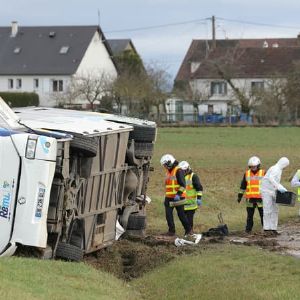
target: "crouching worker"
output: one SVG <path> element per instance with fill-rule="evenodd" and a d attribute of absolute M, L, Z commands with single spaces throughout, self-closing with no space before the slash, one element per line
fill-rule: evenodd
<path fill-rule="evenodd" d="M 262 197 L 260 193 L 260 188 L 262 179 L 266 172 L 261 168 L 261 163 L 259 157 L 254 156 L 249 159 L 248 164 L 248 169 L 245 173 L 241 182 L 240 188 L 240 192 L 238 193 L 238 197 L 237 201 L 240 203 L 243 196 L 246 198 L 246 202 L 247 218 L 245 232 L 247 233 L 251 233 L 254 224 L 253 219 L 255 211 L 255 208 L 257 208 L 260 216 L 261 224 L 263 227 L 263 208 Z"/>
<path fill-rule="evenodd" d="M 186 161 L 181 161 L 178 165 L 180 169 L 184 171 L 185 178 L 186 184 L 186 201 L 184 207 L 185 214 L 188 220 L 191 227 L 191 231 L 193 232 L 193 222 L 195 211 L 196 211 L 198 207 L 202 205 L 202 194 L 203 188 L 201 184 L 200 179 L 197 174 L 194 173 L 190 167 L 189 163 Z"/>
<path fill-rule="evenodd" d="M 184 176 L 184 172 L 178 166 L 178 162 L 171 154 L 166 154 L 162 156 L 160 161 L 161 165 L 166 169 L 166 174 L 165 185 L 166 187 L 164 204 L 165 208 L 165 213 L 168 226 L 169 229 L 166 235 L 171 236 L 175 236 L 175 225 L 173 215 L 173 210 L 175 206 L 178 216 L 183 226 L 185 231 L 185 235 L 191 234 L 191 228 L 186 216 L 184 212 L 185 196 L 185 189 L 186 185 Z"/>

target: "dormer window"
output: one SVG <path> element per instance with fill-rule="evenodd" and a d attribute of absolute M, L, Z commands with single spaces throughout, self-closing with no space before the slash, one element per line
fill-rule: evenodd
<path fill-rule="evenodd" d="M 50 31 L 52 32 L 49 32 L 49 36 L 50 38 L 54 38 L 56 34 L 54 31 Z"/>
<path fill-rule="evenodd" d="M 62 54 L 67 54 L 68 50 L 69 50 L 69 46 L 62 46 L 59 53 Z"/>
<path fill-rule="evenodd" d="M 199 67 L 201 63 L 199 62 L 191 62 L 191 73 L 194 73 Z"/>
<path fill-rule="evenodd" d="M 21 52 L 21 48 L 20 47 L 16 47 L 14 50 L 15 55 L 16 54 L 19 54 Z"/>

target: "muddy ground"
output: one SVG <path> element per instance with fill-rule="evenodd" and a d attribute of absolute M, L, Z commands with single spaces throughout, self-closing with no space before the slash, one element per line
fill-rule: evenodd
<path fill-rule="evenodd" d="M 257 232 L 249 235 L 241 232 L 233 232 L 224 237 L 220 236 L 204 236 L 198 245 L 192 246 L 188 245 L 180 247 L 174 246 L 174 238 L 163 238 L 160 236 L 148 236 L 144 238 L 136 237 L 127 237 L 115 243 L 110 247 L 101 250 L 93 254 L 85 256 L 85 263 L 86 263 L 98 269 L 109 272 L 122 279 L 128 281 L 132 280 L 157 267 L 165 264 L 177 257 L 184 255 L 200 253 L 213 244 L 224 243 L 229 243 L 242 245 L 259 247 L 271 251 L 275 251 L 283 254 L 290 255 L 300 258 L 300 220 L 294 220 L 282 225 L 278 229 L 279 235 L 270 237 L 261 232 Z"/>
<path fill-rule="evenodd" d="M 86 263 L 96 268 L 109 272 L 122 279 L 129 281 L 140 276 L 149 271 L 168 262 L 181 255 L 189 254 L 195 252 L 201 252 L 202 247 L 200 246 L 200 242 L 197 246 L 181 247 L 175 247 L 174 242 L 175 238 L 160 239 L 160 237 L 148 236 L 144 238 L 136 237 L 128 237 L 116 242 L 111 246 L 107 248 L 86 256 L 84 259 Z"/>

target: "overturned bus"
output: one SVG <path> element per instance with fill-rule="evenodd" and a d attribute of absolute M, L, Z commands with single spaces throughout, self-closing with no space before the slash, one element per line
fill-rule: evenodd
<path fill-rule="evenodd" d="M 106 114 L 37 107 L 17 109 L 13 113 L 5 103 L 1 100 L 0 113 L 1 120 L 0 141 L 0 152 L 1 170 L 8 170 L 0 174 L 0 256 L 11 256 L 18 247 L 33 247 L 39 250 L 41 256 L 50 258 L 55 257 L 77 261 L 81 259 L 85 253 L 89 253 L 112 244 L 116 235 L 116 224 L 120 225 L 130 234 L 143 234 L 146 226 L 146 205 L 150 200 L 146 193 L 149 179 L 150 166 L 156 134 L 156 123 L 148 121 Z"/>

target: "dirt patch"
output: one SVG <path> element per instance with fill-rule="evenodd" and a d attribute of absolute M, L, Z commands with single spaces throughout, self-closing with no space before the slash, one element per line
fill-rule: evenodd
<path fill-rule="evenodd" d="M 156 238 L 151 236 L 145 237 L 147 238 L 132 237 L 128 240 L 124 239 L 113 244 L 112 246 L 85 257 L 85 263 L 89 264 L 96 268 L 109 272 L 122 279 L 128 281 L 141 276 L 145 273 L 148 272 L 157 267 L 165 264 L 177 257 L 184 254 L 200 253 L 203 248 L 203 243 L 200 249 L 200 243 L 196 246 L 175 247 L 174 243 L 174 239 L 165 240 Z"/>

